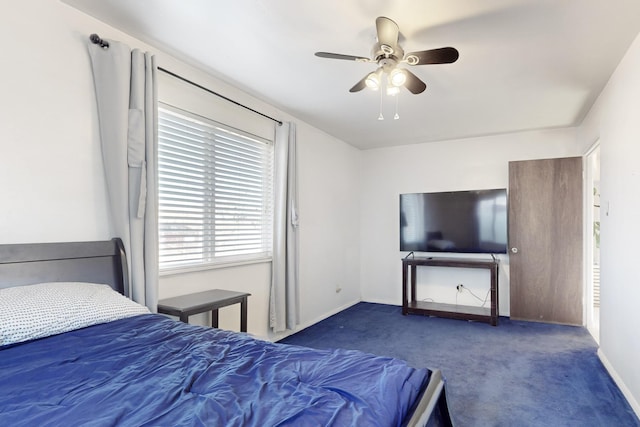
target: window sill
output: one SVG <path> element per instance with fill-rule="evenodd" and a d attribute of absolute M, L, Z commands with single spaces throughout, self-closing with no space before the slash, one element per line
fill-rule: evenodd
<path fill-rule="evenodd" d="M 248 260 L 240 260 L 224 262 L 220 262 L 215 264 L 210 264 L 168 269 L 159 271 L 159 276 L 161 277 L 170 276 L 203 271 L 234 267 L 248 265 L 267 263 L 272 263 L 272 257 L 265 257 L 263 258 L 259 258 Z"/>

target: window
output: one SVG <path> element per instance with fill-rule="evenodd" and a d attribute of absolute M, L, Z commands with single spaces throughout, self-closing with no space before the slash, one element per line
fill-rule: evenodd
<path fill-rule="evenodd" d="M 159 258 L 161 270 L 210 266 L 216 264 L 261 259 L 271 256 L 272 226 L 272 182 L 273 142 L 194 114 L 160 103 L 158 118 Z"/>

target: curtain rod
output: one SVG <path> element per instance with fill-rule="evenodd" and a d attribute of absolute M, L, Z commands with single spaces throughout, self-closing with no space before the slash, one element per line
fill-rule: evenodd
<path fill-rule="evenodd" d="M 258 111 L 223 95 L 218 93 L 203 86 L 168 70 L 161 67 L 157 67 L 159 71 L 163 72 L 209 93 L 234 104 L 266 118 L 282 126 L 283 122 Z M 92 43 L 96 44 L 105 49 L 109 49 L 109 45 L 108 41 L 102 39 L 96 34 L 91 34 L 89 38 Z"/>

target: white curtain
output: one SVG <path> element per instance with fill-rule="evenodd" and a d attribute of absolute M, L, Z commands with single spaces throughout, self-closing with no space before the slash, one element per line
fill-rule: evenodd
<path fill-rule="evenodd" d="M 92 63 L 98 110 L 101 145 L 113 224 L 114 234 L 122 239 L 128 259 L 130 289 L 125 291 L 131 299 L 147 307 L 153 312 L 157 312 L 158 276 L 157 185 L 157 109 L 156 66 L 154 56 L 136 49 L 132 51 L 126 44 L 109 40 L 107 49 L 90 42 L 89 51 Z"/>
<path fill-rule="evenodd" d="M 298 234 L 296 140 L 295 123 L 284 123 L 280 126 L 276 126 L 275 147 L 274 208 L 274 227 L 272 277 L 270 297 L 270 325 L 274 332 L 281 332 L 287 329 L 294 330 L 299 323 L 298 266 Z"/>

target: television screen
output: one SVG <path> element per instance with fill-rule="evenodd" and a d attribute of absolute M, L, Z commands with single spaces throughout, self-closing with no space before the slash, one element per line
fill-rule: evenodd
<path fill-rule="evenodd" d="M 507 253 L 507 196 L 506 189 L 427 193 L 400 194 L 400 251 L 467 253 Z"/>

